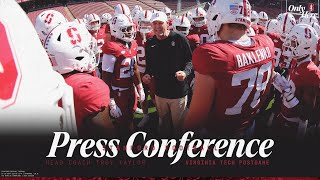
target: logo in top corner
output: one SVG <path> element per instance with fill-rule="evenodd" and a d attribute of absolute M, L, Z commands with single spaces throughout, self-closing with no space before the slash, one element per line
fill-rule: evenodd
<path fill-rule="evenodd" d="M 319 12 L 316 12 L 316 4 L 314 3 L 309 3 L 305 5 L 292 5 L 292 4 L 288 6 L 287 7 L 287 11 L 293 14 L 293 15 L 308 16 L 308 17 L 315 16 L 317 18 L 319 18 Z M 319 2 L 318 5 L 319 7 Z"/>

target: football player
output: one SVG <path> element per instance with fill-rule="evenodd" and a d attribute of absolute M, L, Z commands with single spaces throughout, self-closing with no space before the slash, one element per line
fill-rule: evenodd
<path fill-rule="evenodd" d="M 75 112 L 79 137 L 104 136 L 112 135 L 113 127 L 111 120 L 109 119 L 108 106 L 110 101 L 109 88 L 102 80 L 92 75 L 97 66 L 96 62 L 96 58 L 92 43 L 93 36 L 87 31 L 85 27 L 75 23 L 64 23 L 64 24 L 57 26 L 49 35 L 45 42 L 45 48 L 51 61 L 53 69 L 62 74 L 66 82 L 73 88 L 73 92 L 75 108 Z"/>
<path fill-rule="evenodd" d="M 135 5 L 131 12 L 132 12 L 132 17 L 135 22 L 138 22 L 138 20 L 140 12 L 144 11 L 143 10 L 141 6 L 137 5 Z"/>
<path fill-rule="evenodd" d="M 101 49 L 104 43 L 105 43 L 106 35 L 105 30 L 101 29 L 101 22 L 100 18 L 97 14 L 93 13 L 87 15 L 87 21 L 86 26 L 90 34 L 94 37 L 97 42 L 97 48 L 96 57 L 98 65 L 96 72 L 97 77 L 101 78 L 101 65 L 102 51 Z"/>
<path fill-rule="evenodd" d="M 111 87 L 110 113 L 115 119 L 115 124 L 118 135 L 129 135 L 134 130 L 133 123 L 133 110 L 135 102 L 135 89 L 134 85 L 136 86 L 139 96 L 139 101 L 145 101 L 145 96 L 140 77 L 140 73 L 137 67 L 136 58 L 138 45 L 135 40 L 135 26 L 131 17 L 123 14 L 118 14 L 113 17 L 110 24 L 111 34 L 117 39 L 114 41 L 108 41 L 103 47 L 102 72 L 102 79 Z"/>
<path fill-rule="evenodd" d="M 200 39 L 198 34 L 189 34 L 189 31 L 191 26 L 190 22 L 188 18 L 184 16 L 177 16 L 173 21 L 173 31 L 182 33 L 182 34 L 186 35 L 187 38 L 192 52 L 200 45 Z M 190 88 L 191 89 L 188 94 L 188 101 L 187 106 L 188 108 L 192 99 L 192 94 L 194 83 L 194 72 L 192 71 L 188 77 L 188 80 Z"/>
<path fill-rule="evenodd" d="M 140 75 L 142 78 L 146 68 L 145 46 L 146 40 L 150 38 L 155 35 L 154 34 L 152 30 L 151 23 L 152 12 L 148 10 L 144 10 L 140 12 L 139 11 L 138 20 L 138 30 L 136 38 L 137 46 L 138 44 L 137 53 L 137 66 L 141 74 Z M 143 111 L 143 117 L 142 119 L 137 126 L 139 127 L 139 128 L 144 126 L 149 120 L 148 109 L 148 100 L 146 99 L 140 103 Z M 151 83 L 147 85 L 143 83 L 144 90 L 146 98 L 148 95 L 148 90 L 150 90 L 150 95 L 153 101 L 154 102 L 155 102 L 154 97 L 155 99 L 154 88 L 155 90 L 154 83 Z"/>
<path fill-rule="evenodd" d="M 193 53 L 192 60 L 196 76 L 193 98 L 185 122 L 185 126 L 186 130 L 194 130 L 210 136 L 219 137 L 230 137 L 247 138 L 252 137 L 255 124 L 254 118 L 259 109 L 264 102 L 269 91 L 271 82 L 279 76 L 273 72 L 274 66 L 274 45 L 270 38 L 263 34 L 258 36 L 250 37 L 246 36 L 246 29 L 250 27 L 251 21 L 250 17 L 251 7 L 250 3 L 246 0 L 217 0 L 212 2 L 207 13 L 209 35 L 217 35 L 219 40 L 211 43 L 200 45 Z M 242 11 L 236 7 L 243 7 Z"/>
<path fill-rule="evenodd" d="M 1 135 L 23 136 L 26 140 L 29 135 L 40 137 L 41 136 L 52 136 L 53 132 L 62 131 L 68 132 L 73 137 L 77 137 L 77 130 L 74 111 L 72 88 L 66 84 L 62 76 L 53 70 L 48 57 L 41 43 L 34 27 L 26 14 L 16 1 L 12 0 L 2 0 L 0 3 L 0 43 L 1 45 L 0 58 L 0 130 Z M 62 102 L 60 108 L 57 102 Z"/>
<path fill-rule="evenodd" d="M 251 26 L 255 33 L 256 34 L 264 34 L 264 26 L 260 25 L 259 20 L 260 22 L 260 17 L 258 13 L 256 11 L 252 11 L 251 14 Z"/>
<path fill-rule="evenodd" d="M 296 140 L 300 141 L 304 139 L 308 125 L 308 121 L 314 114 L 316 97 L 319 93 L 320 77 L 320 70 L 311 60 L 311 55 L 316 49 L 318 38 L 317 32 L 310 26 L 306 24 L 297 24 L 292 29 L 285 40 L 283 48 L 283 52 L 286 56 L 294 58 L 297 61 L 291 69 L 288 80 L 290 85 L 290 87 L 284 90 L 280 90 L 282 93 L 282 102 L 280 114 L 278 116 L 275 123 L 277 137 L 278 136 L 287 140 Z"/>
<path fill-rule="evenodd" d="M 170 29 L 171 31 L 173 27 L 172 26 L 172 20 L 173 22 L 172 14 L 172 10 L 170 8 L 166 7 L 162 8 L 161 11 L 165 13 L 167 15 L 168 21 L 167 22 L 169 31 Z"/>
<path fill-rule="evenodd" d="M 258 24 L 264 27 L 266 23 L 269 19 L 267 13 L 263 11 L 262 11 L 260 12 L 259 13 L 259 20 Z"/>
<path fill-rule="evenodd" d="M 198 34 L 200 39 L 200 44 L 207 43 L 209 40 L 208 28 L 207 23 L 206 12 L 203 8 L 199 7 L 197 7 L 191 11 L 191 19 L 190 24 L 191 22 L 190 34 Z"/>

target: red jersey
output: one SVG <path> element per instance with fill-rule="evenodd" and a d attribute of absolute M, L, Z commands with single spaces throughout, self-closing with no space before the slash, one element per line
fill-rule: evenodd
<path fill-rule="evenodd" d="M 190 34 L 186 36 L 189 42 L 190 47 L 192 51 L 198 46 L 200 45 L 200 38 L 198 34 Z"/>
<path fill-rule="evenodd" d="M 291 69 L 290 72 L 289 79 L 288 79 L 291 85 L 294 89 L 295 97 L 301 102 L 303 94 L 304 91 L 306 87 L 313 87 L 318 88 L 320 84 L 320 71 L 318 67 L 312 62 L 310 61 L 306 61 L 308 62 L 303 62 L 296 67 Z M 298 117 L 302 114 L 297 114 L 300 112 L 296 110 L 297 106 L 292 108 L 288 108 L 283 104 L 282 103 L 281 109 L 281 113 L 286 117 L 290 118 L 294 117 Z"/>
<path fill-rule="evenodd" d="M 79 137 L 89 133 L 90 132 L 86 132 L 86 127 L 84 123 L 85 118 L 93 114 L 99 113 L 101 111 L 106 107 L 107 107 L 110 102 L 110 91 L 108 85 L 106 84 L 100 79 L 89 74 L 85 73 L 77 73 L 65 77 L 65 82 L 73 88 L 74 101 L 75 113 L 78 131 Z"/>
<path fill-rule="evenodd" d="M 92 35 L 97 41 L 97 45 L 100 50 L 101 53 L 101 49 L 105 42 L 106 35 L 104 29 L 100 29 L 97 33 L 92 34 Z"/>
<path fill-rule="evenodd" d="M 271 76 L 274 66 L 274 49 L 273 42 L 265 35 L 259 35 L 251 38 L 255 44 L 246 47 L 226 41 L 218 41 L 211 43 L 200 45 L 193 53 L 192 61 L 194 68 L 198 73 L 211 76 L 216 80 L 215 98 L 212 105 L 208 120 L 204 126 L 210 132 L 216 133 L 216 135 L 236 136 L 241 134 L 252 125 L 255 115 L 263 104 L 270 90 Z"/>
<path fill-rule="evenodd" d="M 258 34 L 264 34 L 265 28 L 263 26 L 259 25 L 252 24 L 251 26 L 257 35 Z"/>
<path fill-rule="evenodd" d="M 209 37 L 207 24 L 203 25 L 205 26 L 200 27 L 196 27 L 193 25 L 191 25 L 189 34 L 191 35 L 192 34 L 198 34 L 200 39 L 200 44 L 203 44 L 209 42 Z"/>
<path fill-rule="evenodd" d="M 103 32 L 107 33 L 111 33 L 110 30 L 110 25 L 109 24 L 105 24 L 105 28 L 104 26 L 105 31 Z"/>
<path fill-rule="evenodd" d="M 138 46 L 137 53 L 137 65 L 139 69 L 140 73 L 145 73 L 146 66 L 145 49 L 145 43 L 147 39 L 148 39 L 155 35 L 153 34 L 155 33 L 151 32 L 147 34 L 146 33 L 145 41 L 143 41 L 143 38 L 141 33 L 137 33 L 136 37 L 136 41 Z"/>
<path fill-rule="evenodd" d="M 281 66 L 279 67 L 284 68 L 290 68 L 290 66 L 292 58 L 288 58 L 288 57 L 282 55 L 283 50 L 282 49 L 283 43 L 280 38 L 280 35 L 277 33 L 268 33 L 267 35 L 270 37 L 274 44 L 275 56 L 275 67 Z"/>
<path fill-rule="evenodd" d="M 110 68 L 113 69 L 113 75 L 111 81 L 112 86 L 123 88 L 129 88 L 133 86 L 134 74 L 134 65 L 136 61 L 137 49 L 138 48 L 137 44 L 135 40 L 132 40 L 130 48 L 126 47 L 126 45 L 116 41 L 109 41 L 105 43 L 102 49 L 104 55 L 105 54 L 111 55 L 115 57 L 115 61 L 111 63 L 109 63 L 109 66 L 113 66 Z"/>

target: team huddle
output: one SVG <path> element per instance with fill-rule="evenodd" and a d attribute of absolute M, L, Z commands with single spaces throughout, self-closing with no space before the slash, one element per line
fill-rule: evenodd
<path fill-rule="evenodd" d="M 58 79 L 54 88 L 48 87 L 46 92 L 50 93 L 49 89 L 57 89 L 57 87 L 71 87 L 73 92 L 60 93 L 60 98 L 45 97 L 40 99 L 51 99 L 50 104 L 63 111 L 56 125 L 61 130 L 71 131 L 81 137 L 102 136 L 126 136 L 143 127 L 151 119 L 148 113 L 148 97 L 150 96 L 154 104 L 158 107 L 155 99 L 157 86 L 153 77 L 145 72 L 149 65 L 146 55 L 148 39 L 157 37 L 155 29 L 163 24 L 157 20 L 165 16 L 168 30 L 179 33 L 187 39 L 192 53 L 192 73 L 180 81 L 189 81 L 188 106 L 181 117 L 182 123 L 174 129 L 184 131 L 191 130 L 205 136 L 222 137 L 253 138 L 261 128 L 266 129 L 265 136 L 289 140 L 303 140 L 314 134 L 319 134 L 320 122 L 319 112 L 320 104 L 319 98 L 320 80 L 319 59 L 320 43 L 319 39 L 320 29 L 316 16 L 301 16 L 298 20 L 289 12 L 279 14 L 275 19 L 269 19 L 266 12 L 258 13 L 252 9 L 248 0 L 213 0 L 207 10 L 197 7 L 182 15 L 173 15 L 171 10 L 166 7 L 159 11 L 144 10 L 137 4 L 131 11 L 126 4 L 120 3 L 115 6 L 113 15 L 106 13 L 99 16 L 93 13 L 70 22 L 59 12 L 47 9 L 38 15 L 34 27 L 54 71 L 54 77 L 57 71 L 61 76 L 53 79 Z M 142 110 L 143 118 L 138 124 L 134 123 L 134 114 L 139 106 Z"/>

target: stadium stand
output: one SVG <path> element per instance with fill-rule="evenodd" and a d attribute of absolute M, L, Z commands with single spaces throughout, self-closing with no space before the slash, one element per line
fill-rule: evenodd
<path fill-rule="evenodd" d="M 138 5 L 142 7 L 142 9 L 147 10 L 151 10 L 155 9 L 150 6 L 146 4 L 139 1 L 133 0 L 121 0 L 119 1 L 106 1 L 106 3 L 110 6 L 114 8 L 117 4 L 122 3 L 126 4 L 129 8 L 131 10 L 133 9 L 135 5 Z"/>
<path fill-rule="evenodd" d="M 103 14 L 104 13 L 108 13 L 113 14 L 113 9 L 106 4 L 107 3 L 99 2 L 86 2 L 88 3 L 75 4 L 69 5 L 67 6 L 72 14 L 75 18 L 83 18 L 84 14 L 89 14 L 94 13 L 98 15 L 99 16 Z"/>
<path fill-rule="evenodd" d="M 167 5 L 162 2 L 153 0 L 138 0 L 141 2 L 151 7 L 152 7 L 157 10 L 161 10 L 162 8 L 167 7 L 165 6 Z"/>
<path fill-rule="evenodd" d="M 58 11 L 59 12 L 63 14 L 67 19 L 69 21 L 73 20 L 73 17 L 69 15 L 64 6 L 60 6 L 56 7 L 50 8 L 49 9 Z M 36 19 L 39 14 L 45 10 L 38 10 L 36 11 L 30 12 L 27 14 L 32 23 L 35 24 Z"/>

